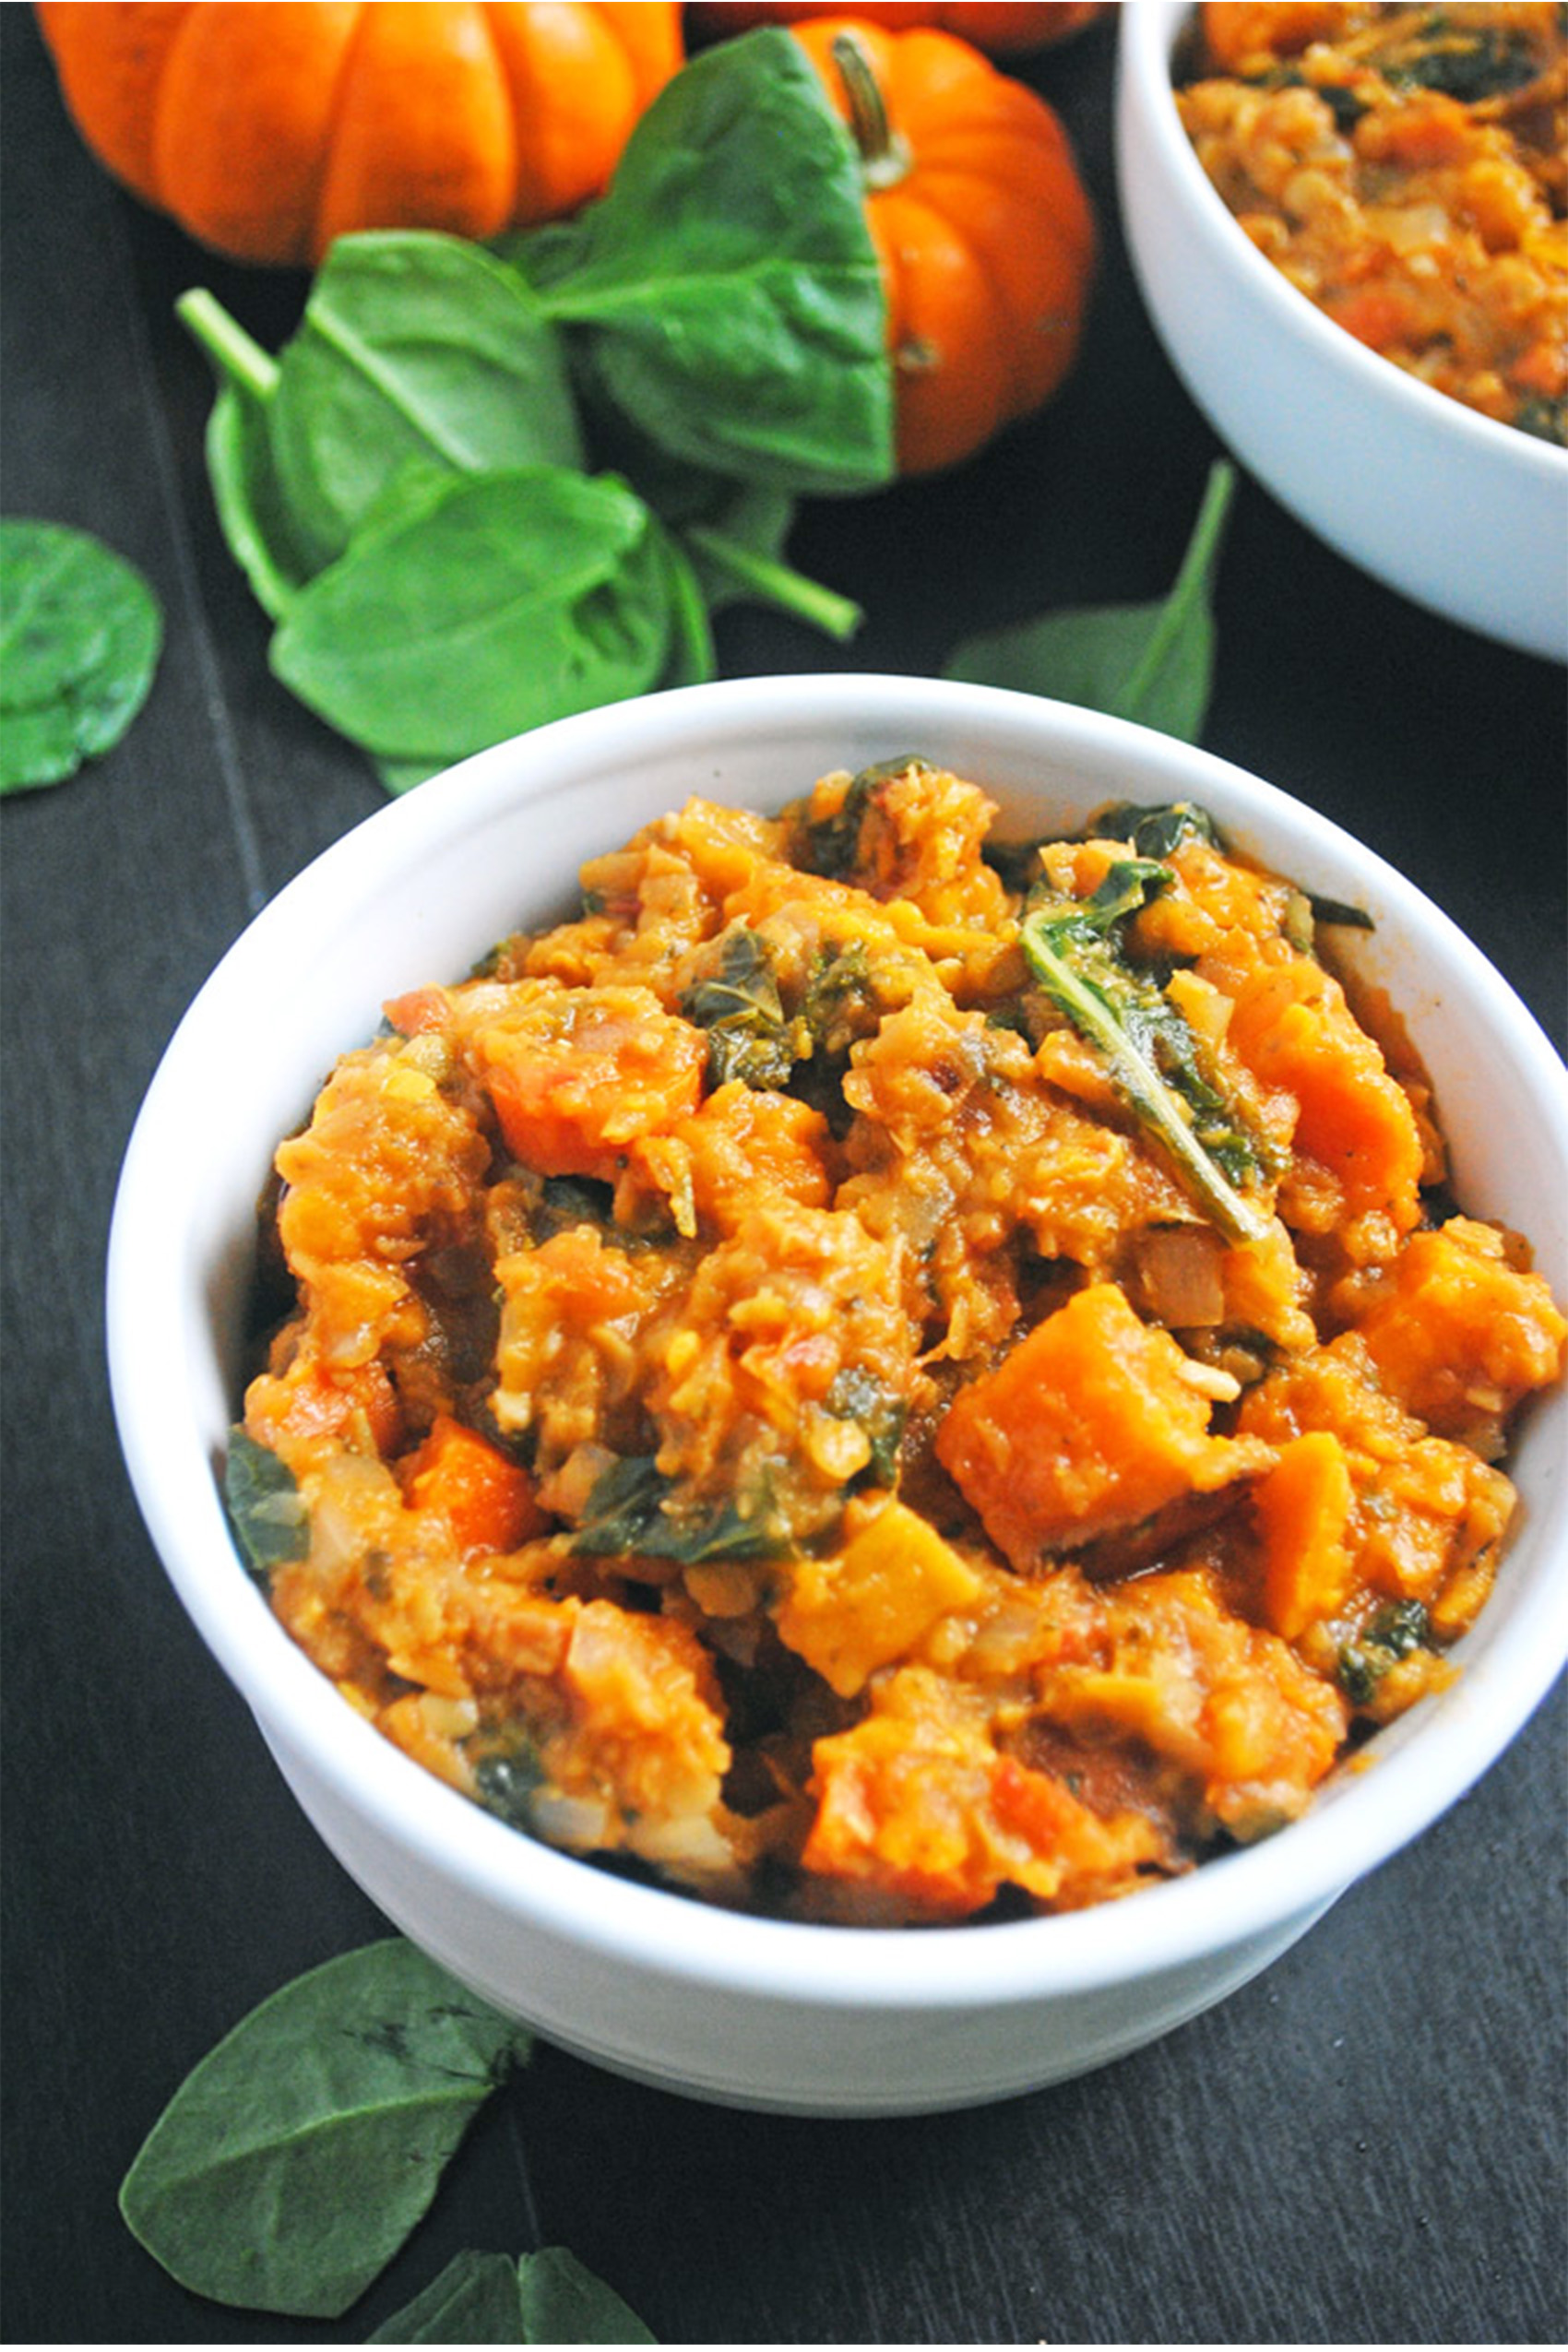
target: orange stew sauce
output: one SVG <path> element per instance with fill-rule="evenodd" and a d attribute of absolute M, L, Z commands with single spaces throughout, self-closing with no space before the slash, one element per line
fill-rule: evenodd
<path fill-rule="evenodd" d="M 347 1700 L 410 1756 L 526 1835 L 715 1901 L 826 1923 L 932 1923 L 1073 1908 L 1120 1896 L 1291 1821 L 1354 1741 L 1447 1680 L 1445 1652 L 1486 1602 L 1515 1505 L 1502 1461 L 1515 1408 L 1562 1372 L 1566 1325 L 1518 1238 L 1456 1210 L 1428 1089 L 1393 1017 L 1362 1025 L 1300 890 L 1228 856 L 1199 812 L 1105 812 L 1081 838 L 998 850 L 982 791 L 915 758 L 831 776 L 776 820 L 694 801 L 584 868 L 577 917 L 502 944 L 475 976 L 389 1003 L 386 1033 L 337 1063 L 305 1127 L 279 1146 L 264 1254 L 289 1303 L 248 1391 L 230 1468 L 234 1520 L 285 1626 Z M 1038 926 L 1134 1023 L 1228 1182 L 1206 1195 L 1030 947 Z"/>
<path fill-rule="evenodd" d="M 1178 59 L 1177 107 L 1204 169 L 1256 247 L 1326 315 L 1360 340 L 1433 387 L 1490 417 L 1562 445 L 1568 439 L 1568 21 L 1559 5 L 1396 6 L 1211 5 L 1195 11 L 1193 34 Z"/>

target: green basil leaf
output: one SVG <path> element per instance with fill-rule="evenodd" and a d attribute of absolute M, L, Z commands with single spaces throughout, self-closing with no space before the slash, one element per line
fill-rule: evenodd
<path fill-rule="evenodd" d="M 143 575 L 91 535 L 57 524 L 9 518 L 0 524 L 0 793 L 38 788 L 64 781 L 88 759 L 113 747 L 140 709 L 152 684 L 162 638 L 161 609 Z"/>
<path fill-rule="evenodd" d="M 404 1939 L 395 1937 L 350 1953 L 298 1978 L 253 2010 L 185 2079 L 146 2141 L 121 2186 L 121 2214 L 141 2244 L 183 2285 L 222 2304 L 303 2316 L 335 2317 L 349 2308 L 398 2250 L 428 2207 L 443 2170 L 481 2103 L 531 2045 L 527 2031 L 469 1994 Z"/>
<path fill-rule="evenodd" d="M 453 2257 L 434 2281 L 366 2339 L 369 2343 L 410 2344 L 430 2343 L 521 2344 L 529 2340 L 523 2334 L 517 2265 L 509 2256 L 467 2250 Z"/>
<path fill-rule="evenodd" d="M 519 2340 L 529 2344 L 652 2344 L 657 2340 L 625 2303 L 565 2249 L 552 2247 L 522 2258 L 517 2266 L 523 2333 Z"/>
<path fill-rule="evenodd" d="M 881 273 L 867 227 L 859 158 L 802 50 L 782 30 L 764 28 L 706 52 L 683 67 L 636 125 L 607 196 L 580 217 L 570 237 L 548 236 L 534 265 L 529 240 L 514 251 L 549 315 L 587 338 L 595 383 L 649 437 L 693 464 L 791 493 L 847 492 L 893 478 L 893 387 Z"/>
<path fill-rule="evenodd" d="M 225 1466 L 224 1496 L 232 1528 L 252 1573 L 265 1587 L 274 1568 L 303 1557 L 309 1547 L 308 1512 L 292 1474 L 278 1455 L 251 1438 L 242 1426 L 231 1430 Z"/>
<path fill-rule="evenodd" d="M 354 234 L 337 241 L 315 279 L 300 328 L 282 353 L 268 420 L 277 472 L 291 519 L 315 571 L 339 557 L 386 484 L 411 458 L 452 474 L 500 470 L 538 464 L 580 467 L 583 452 L 562 339 L 517 274 L 472 244 L 432 232 Z"/>
<path fill-rule="evenodd" d="M 555 718 L 639 694 L 657 684 L 671 649 L 671 572 L 648 509 L 622 483 L 550 467 L 424 481 L 398 495 L 392 518 L 367 524 L 340 560 L 317 576 L 292 603 L 272 642 L 271 661 L 276 675 L 325 720 L 384 760 L 443 765 Z"/>
<path fill-rule="evenodd" d="M 1216 651 L 1211 589 L 1235 478 L 1231 465 L 1220 459 L 1211 469 L 1204 502 L 1176 582 L 1167 598 L 1153 602 L 1068 610 L 963 641 L 946 665 L 947 677 L 1050 696 L 1134 720 L 1185 741 L 1197 741 L 1207 712 Z"/>

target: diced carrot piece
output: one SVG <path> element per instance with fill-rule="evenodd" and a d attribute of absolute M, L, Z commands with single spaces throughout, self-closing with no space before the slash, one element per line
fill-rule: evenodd
<path fill-rule="evenodd" d="M 439 1415 L 422 1444 L 399 1466 L 406 1500 L 412 1508 L 436 1510 L 445 1517 L 462 1556 L 507 1553 L 548 1528 L 550 1522 L 539 1504 L 530 1473 L 475 1431 L 445 1414 Z"/>
<path fill-rule="evenodd" d="M 1099 1283 L 1081 1291 L 1028 1334 L 994 1369 L 959 1392 L 937 1433 L 936 1453 L 1000 1548 L 1019 1567 L 1030 1566 L 1048 1550 L 1079 1546 L 1111 1530 L 1131 1527 L 1183 1495 L 1211 1491 L 1267 1463 L 1267 1451 L 1209 1435 L 1210 1398 L 1187 1378 L 1188 1360 L 1169 1333 L 1142 1324 L 1117 1286 Z"/>
<path fill-rule="evenodd" d="M 1263 1545 L 1265 1613 L 1271 1628 L 1287 1640 L 1296 1640 L 1312 1624 L 1333 1615 L 1347 1598 L 1353 1571 L 1348 1532 L 1355 1501 L 1349 1463 L 1337 1439 L 1327 1431 L 1309 1431 L 1282 1446 L 1277 1463 L 1256 1481 L 1251 1496 Z"/>
<path fill-rule="evenodd" d="M 1397 290 L 1373 284 L 1360 287 L 1324 304 L 1328 315 L 1351 336 L 1374 350 L 1384 351 L 1399 341 L 1407 330 L 1408 314 L 1406 302 Z"/>
<path fill-rule="evenodd" d="M 1419 1222 L 1423 1155 L 1421 1135 L 1409 1099 L 1387 1069 L 1379 1047 L 1357 1024 L 1338 983 L 1315 963 L 1302 956 L 1287 964 L 1260 966 L 1239 988 L 1228 1034 L 1229 1044 L 1264 1087 L 1293 1096 L 1299 1105 L 1294 1146 L 1338 1180 L 1350 1215 L 1384 1209 L 1401 1230 Z"/>
<path fill-rule="evenodd" d="M 775 1618 L 780 1637 L 843 1697 L 856 1695 L 874 1670 L 906 1655 L 941 1618 L 978 1598 L 982 1582 L 923 1517 L 895 1500 L 879 1506 L 850 1508 L 849 1540 L 832 1559 L 805 1559 L 797 1563 L 790 1590 Z"/>
<path fill-rule="evenodd" d="M 386 1021 L 403 1037 L 411 1037 L 426 1033 L 443 1026 L 449 1017 L 449 1007 L 445 991 L 439 987 L 428 986 L 416 989 L 385 1004 L 383 1009 Z"/>
<path fill-rule="evenodd" d="M 651 992 L 641 989 L 560 990 L 540 982 L 540 994 L 515 1018 L 478 1032 L 473 1048 L 508 1148 L 521 1163 L 545 1176 L 578 1175 L 613 1182 L 630 1146 L 642 1136 L 659 1133 L 697 1108 L 707 1066 L 707 1044 L 702 1032 L 664 1010 Z"/>
<path fill-rule="evenodd" d="M 290 1443 L 323 1438 L 341 1438 L 355 1416 L 362 1414 L 372 1442 L 383 1455 L 396 1446 L 402 1417 L 392 1382 L 383 1367 L 374 1360 L 359 1365 L 329 1366 L 315 1356 L 301 1354 L 279 1374 L 260 1374 L 246 1393 L 246 1426 L 252 1436 L 273 1451 L 286 1451 Z"/>
<path fill-rule="evenodd" d="M 1381 125 L 1381 156 L 1413 169 L 1443 164 L 1459 158 L 1471 137 L 1467 109 L 1456 100 L 1442 91 L 1427 91 L 1387 117 Z"/>

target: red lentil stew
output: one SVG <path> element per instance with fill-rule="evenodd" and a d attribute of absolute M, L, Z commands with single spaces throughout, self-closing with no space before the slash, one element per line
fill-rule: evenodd
<path fill-rule="evenodd" d="M 1568 443 L 1568 18 L 1561 5 L 1408 6 L 1324 5 L 1207 5 L 1195 12 L 1192 38 L 1178 58 L 1177 108 L 1205 171 L 1257 248 L 1329 316 L 1358 339 L 1442 392 L 1492 418 L 1560 444 Z"/>
<path fill-rule="evenodd" d="M 472 977 L 390 1002 L 384 1034 L 338 1062 L 264 1203 L 264 1264 L 282 1306 L 232 1444 L 228 1488 L 237 1532 L 284 1625 L 351 1705 L 419 1763 L 529 1835 L 713 1900 L 831 1924 L 938 1922 L 1087 1906 L 1173 1873 L 1297 1817 L 1350 1743 L 1445 1681 L 1445 1652 L 1486 1602 L 1515 1505 L 1502 1459 L 1516 1407 L 1561 1373 L 1568 1327 L 1519 1239 L 1453 1203 L 1429 1089 L 1391 1012 L 1354 1006 L 1323 946 L 1353 916 L 1229 855 L 1198 809 L 1104 809 L 1081 837 L 999 846 L 982 790 L 915 757 L 850 775 L 833 773 L 776 819 L 694 801 L 584 868 L 576 917 L 504 942 Z"/>

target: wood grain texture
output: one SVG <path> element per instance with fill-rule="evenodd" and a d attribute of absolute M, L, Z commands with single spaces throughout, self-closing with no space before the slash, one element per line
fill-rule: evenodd
<path fill-rule="evenodd" d="M 1564 1698 L 1561 1691 L 1470 1798 L 1337 1907 L 1269 1974 L 1156 2047 L 1086 2080 L 961 2117 L 819 2124 L 706 2108 L 543 2050 L 468 2143 L 429 2221 L 350 2322 L 318 2330 L 206 2306 L 168 2281 L 118 2223 L 116 2184 L 169 2091 L 242 2012 L 293 1973 L 384 1929 L 299 1815 L 249 1717 L 188 1627 L 140 1527 L 118 1457 L 101 1351 L 102 1261 L 115 1177 L 138 1099 L 184 1004 L 258 904 L 381 800 L 365 767 L 289 701 L 266 671 L 266 626 L 218 540 L 202 466 L 208 377 L 171 315 L 179 291 L 205 281 L 267 343 L 289 331 L 303 282 L 219 267 L 109 184 L 69 130 L 28 9 L 3 10 L 4 507 L 93 529 L 148 572 L 165 605 L 169 636 L 153 698 L 122 745 L 70 784 L 1 811 L 5 1049 L 5 2331 L 12 2342 L 359 2341 L 461 2248 L 566 2243 L 670 2341 L 707 2343 L 1555 2342 L 1566 2322 Z M 1564 719 L 1562 673 L 1433 621 L 1349 569 L 1243 481 L 1223 564 L 1212 746 L 1314 802 L 1408 871 L 1489 952 L 1563 1042 Z M 1083 364 L 1054 408 L 956 476 L 803 516 L 796 558 L 867 606 L 866 630 L 845 650 L 761 615 L 726 614 L 719 647 L 728 674 L 799 668 L 934 670 L 958 634 L 1062 602 L 1158 594 L 1175 568 L 1216 444 L 1153 342 L 1117 239 L 1108 134 L 1113 42 L 1107 28 L 1028 70 L 1067 117 L 1100 208 L 1106 247 Z"/>

